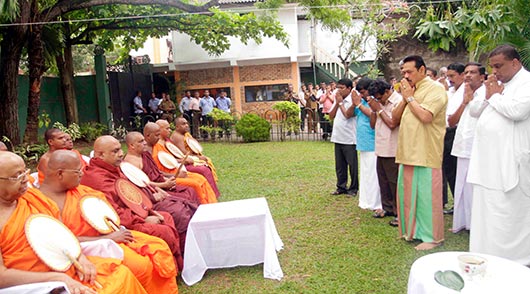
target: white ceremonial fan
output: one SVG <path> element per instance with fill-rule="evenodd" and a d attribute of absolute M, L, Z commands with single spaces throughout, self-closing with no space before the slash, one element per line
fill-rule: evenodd
<path fill-rule="evenodd" d="M 197 154 L 202 155 L 203 148 L 199 142 L 194 138 L 190 137 L 189 136 L 186 140 L 188 146 L 193 152 Z"/>
<path fill-rule="evenodd" d="M 41 260 L 53 270 L 61 272 L 65 272 L 74 264 L 81 253 L 81 248 L 78 240 L 70 230 L 63 224 L 57 220 L 49 216 L 42 214 L 34 214 L 29 217 L 25 224 L 25 235 L 32 249 Z"/>
<path fill-rule="evenodd" d="M 176 158 L 181 159 L 185 156 L 181 150 L 179 148 L 169 141 L 167 141 L 166 140 L 165 145 L 169 152 L 174 155 Z"/>
<path fill-rule="evenodd" d="M 166 152 L 160 151 L 157 156 L 161 164 L 165 167 L 169 169 L 175 169 L 179 167 L 179 164 L 175 158 L 170 154 Z"/>
<path fill-rule="evenodd" d="M 120 168 L 123 173 L 131 182 L 140 187 L 147 187 L 150 182 L 150 180 L 146 173 L 137 167 L 132 164 L 128 162 L 123 162 L 120 164 Z"/>
<path fill-rule="evenodd" d="M 90 195 L 86 195 L 81 198 L 80 203 L 81 212 L 84 219 L 95 229 L 102 234 L 108 234 L 115 231 L 119 231 L 120 221 L 119 217 L 115 210 L 105 201 L 95 196 Z"/>

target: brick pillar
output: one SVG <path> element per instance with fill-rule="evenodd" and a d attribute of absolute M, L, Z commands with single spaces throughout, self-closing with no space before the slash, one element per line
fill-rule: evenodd
<path fill-rule="evenodd" d="M 234 110 L 241 113 L 242 111 L 242 104 L 241 89 L 239 72 L 239 68 L 237 65 L 232 67 L 233 71 L 233 83 L 234 91 L 232 91 L 232 97 L 231 97 L 234 104 Z"/>

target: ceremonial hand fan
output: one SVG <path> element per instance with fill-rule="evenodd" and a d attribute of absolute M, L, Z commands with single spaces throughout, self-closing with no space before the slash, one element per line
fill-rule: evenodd
<path fill-rule="evenodd" d="M 178 168 L 179 164 L 177 160 L 170 154 L 166 152 L 162 151 L 160 151 L 157 156 L 161 164 L 165 167 L 169 169 L 174 169 Z"/>
<path fill-rule="evenodd" d="M 132 164 L 128 162 L 123 162 L 120 164 L 120 168 L 123 173 L 131 182 L 140 187 L 147 187 L 150 182 L 150 180 L 148 176 L 140 169 Z"/>
<path fill-rule="evenodd" d="M 42 214 L 34 214 L 29 217 L 25 224 L 25 235 L 31 247 L 38 257 L 48 266 L 55 271 L 66 272 L 81 254 L 81 248 L 78 240 L 70 230 L 63 224 L 57 220 L 49 216 Z"/>
<path fill-rule="evenodd" d="M 95 196 L 89 195 L 85 195 L 80 201 L 80 206 L 82 215 L 85 220 L 95 229 L 102 234 L 108 234 L 115 231 L 119 231 L 120 221 L 119 217 L 114 209 L 105 201 Z"/>
<path fill-rule="evenodd" d="M 195 153 L 199 155 L 202 155 L 203 148 L 199 142 L 194 138 L 190 137 L 189 136 L 186 140 L 188 147 Z"/>
<path fill-rule="evenodd" d="M 153 205 L 149 198 L 143 193 L 140 189 L 130 182 L 124 179 L 118 179 L 115 184 L 116 191 L 118 195 L 125 205 L 131 209 L 135 213 L 141 217 L 146 218 L 151 210 Z"/>
<path fill-rule="evenodd" d="M 181 159 L 185 156 L 184 155 L 180 149 L 172 143 L 170 141 L 166 141 L 165 144 L 166 147 L 170 153 L 172 153 L 176 158 Z"/>

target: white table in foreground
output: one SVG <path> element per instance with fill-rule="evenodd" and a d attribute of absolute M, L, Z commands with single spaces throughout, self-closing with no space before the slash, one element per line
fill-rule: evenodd
<path fill-rule="evenodd" d="M 283 248 L 283 244 L 277 232 L 265 198 L 249 199 L 200 205 L 189 223 L 185 245 L 184 266 L 182 273 L 182 277 L 185 283 L 190 286 L 200 281 L 207 269 L 233 267 L 242 265 L 247 266 L 264 263 L 264 277 L 279 280 L 284 276 L 276 253 Z"/>
<path fill-rule="evenodd" d="M 453 270 L 461 275 L 465 281 L 465 285 L 460 293 L 530 293 L 530 269 L 524 266 L 509 260 L 502 258 L 485 254 L 462 252 L 440 252 L 424 256 L 416 260 L 413 264 L 410 271 L 408 283 L 408 294 L 446 294 L 459 293 L 443 286 L 437 283 L 434 278 L 435 272 L 440 271 Z M 460 269 L 457 257 L 464 254 L 471 254 L 481 256 L 487 259 L 488 262 L 485 277 L 475 276 L 471 281 L 464 275 Z"/>

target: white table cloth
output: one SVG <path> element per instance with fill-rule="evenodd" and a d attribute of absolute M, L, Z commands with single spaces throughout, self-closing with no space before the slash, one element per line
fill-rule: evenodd
<path fill-rule="evenodd" d="M 461 275 L 465 282 L 465 286 L 460 293 L 526 293 L 530 293 L 530 269 L 524 266 L 509 260 L 491 255 L 465 252 L 440 252 L 424 256 L 416 260 L 413 264 L 410 271 L 408 283 L 408 294 L 450 294 L 458 292 L 445 287 L 437 283 L 434 278 L 435 272 L 440 271 L 453 270 Z M 487 268 L 484 277 L 478 276 L 474 276 L 471 281 L 461 271 L 457 257 L 463 254 L 471 254 L 481 256 L 488 260 Z"/>
<path fill-rule="evenodd" d="M 59 289 L 63 289 L 61 294 L 68 294 L 70 293 L 67 288 L 66 284 L 62 282 L 44 282 L 40 283 L 35 283 L 22 285 L 1 289 L 0 290 L 0 294 L 49 294 L 52 290 Z"/>
<path fill-rule="evenodd" d="M 283 248 L 283 243 L 278 234 L 265 197 L 250 199 L 200 205 L 189 223 L 185 245 L 184 266 L 182 273 L 182 277 L 185 283 L 190 286 L 200 281 L 207 269 L 233 267 L 242 265 L 247 266 L 264 263 L 264 277 L 279 280 L 284 276 L 276 252 Z"/>

